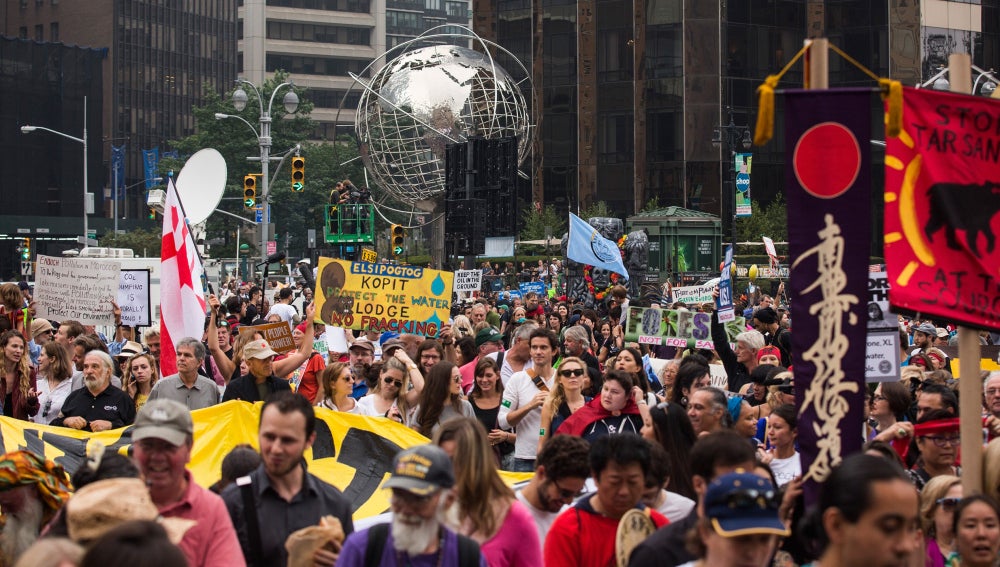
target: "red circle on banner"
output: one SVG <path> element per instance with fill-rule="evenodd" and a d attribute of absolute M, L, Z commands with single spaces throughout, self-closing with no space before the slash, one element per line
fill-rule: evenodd
<path fill-rule="evenodd" d="M 861 163 L 861 156 L 859 143 L 851 131 L 842 124 L 833 122 L 825 122 L 814 126 L 803 133 L 796 144 L 793 156 L 793 166 L 796 177 L 802 187 L 815 197 L 827 199 L 839 196 L 851 187 L 859 174 Z"/>

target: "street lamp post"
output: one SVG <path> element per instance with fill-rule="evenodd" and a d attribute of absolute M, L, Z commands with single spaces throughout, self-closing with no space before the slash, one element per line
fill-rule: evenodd
<path fill-rule="evenodd" d="M 40 130 L 49 132 L 83 144 L 83 236 L 85 245 L 89 236 L 87 211 L 88 185 L 88 165 L 87 160 L 88 154 L 87 131 L 87 97 L 84 95 L 83 130 L 82 139 L 68 134 L 40 126 L 25 125 L 21 127 L 21 132 L 25 134 L 31 133 Z"/>
<path fill-rule="evenodd" d="M 732 109 L 728 107 L 729 117 L 729 124 L 718 126 L 713 130 L 712 143 L 714 147 L 719 148 L 724 144 L 729 151 L 729 183 L 731 187 L 731 199 L 728 194 L 725 199 L 731 206 L 730 214 L 731 234 L 734 250 L 737 241 L 736 220 L 736 177 L 735 158 L 737 147 L 740 146 L 745 150 L 749 149 L 752 145 L 751 133 L 746 125 L 739 126 L 734 123 Z"/>
<path fill-rule="evenodd" d="M 215 119 L 235 118 L 244 122 L 254 133 L 257 138 L 260 152 L 261 176 L 260 190 L 258 201 L 262 208 L 261 215 L 261 251 L 262 259 L 267 258 L 267 248 L 268 228 L 270 221 L 268 202 L 270 150 L 272 144 L 271 133 L 271 114 L 273 103 L 278 92 L 285 87 L 294 87 L 293 83 L 287 82 L 280 84 L 273 90 L 266 109 L 264 108 L 260 90 L 251 82 L 243 79 L 237 79 L 238 83 L 248 86 L 255 92 L 259 109 L 259 130 L 254 128 L 248 121 L 239 116 L 220 113 L 215 114 Z M 244 88 L 237 88 L 232 95 L 232 101 L 235 109 L 240 112 L 245 109 L 249 98 Z M 294 113 L 298 106 L 299 100 L 294 90 L 289 90 L 283 97 L 283 106 L 288 113 Z"/>

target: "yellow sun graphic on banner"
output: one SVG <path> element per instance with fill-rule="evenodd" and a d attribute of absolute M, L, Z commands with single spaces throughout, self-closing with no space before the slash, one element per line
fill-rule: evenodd
<path fill-rule="evenodd" d="M 896 203 L 902 232 L 890 232 L 885 235 L 884 240 L 886 247 L 905 241 L 911 248 L 919 261 L 909 261 L 894 282 L 902 286 L 908 285 L 910 279 L 921 263 L 929 267 L 935 267 L 935 259 L 928 243 L 921 231 L 916 213 L 915 198 L 917 180 L 921 176 L 922 156 L 917 152 L 907 164 L 897 155 L 886 155 L 885 162 L 887 168 L 903 172 L 903 176 L 898 192 L 893 192 L 887 182 L 884 197 L 887 207 L 892 203 Z M 903 129 L 897 139 L 910 150 L 914 149 L 914 142 L 911 136 Z M 887 152 L 890 147 L 887 143 Z"/>

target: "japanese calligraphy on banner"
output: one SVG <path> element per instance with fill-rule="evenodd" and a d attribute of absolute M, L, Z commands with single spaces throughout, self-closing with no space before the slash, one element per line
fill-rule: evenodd
<path fill-rule="evenodd" d="M 862 442 L 866 340 L 865 310 L 868 293 L 868 265 L 871 233 L 870 124 L 871 89 L 832 89 L 828 90 L 786 91 L 786 193 L 788 201 L 788 231 L 791 263 L 790 300 L 797 311 L 808 315 L 796 318 L 792 341 L 792 353 L 795 371 L 795 395 L 799 405 L 798 439 L 807 505 L 815 501 L 819 485 L 845 456 L 860 451 Z"/>
<path fill-rule="evenodd" d="M 714 345 L 711 339 L 711 314 L 686 310 L 671 310 L 635 307 L 629 307 L 625 328 L 625 340 L 642 344 L 672 346 L 684 348 L 713 349 Z M 746 329 L 745 318 L 738 317 L 724 325 L 731 342 L 735 340 L 735 336 Z"/>
<path fill-rule="evenodd" d="M 481 290 L 482 271 L 477 269 L 471 270 L 459 270 L 455 271 L 454 288 L 454 292 L 471 292 Z"/>
<path fill-rule="evenodd" d="M 354 262 L 320 257 L 318 264 L 318 275 L 315 293 L 317 310 L 323 323 L 357 330 L 390 331 L 436 337 L 439 333 L 441 324 L 449 319 L 454 273 L 413 266 Z"/>
<path fill-rule="evenodd" d="M 269 344 L 270 348 L 279 354 L 290 352 L 296 349 L 288 322 L 280 322 L 270 323 L 254 326 L 240 326 L 239 334 L 254 333 L 260 333 Z"/>
<path fill-rule="evenodd" d="M 79 259 L 43 256 L 37 257 L 37 270 L 35 286 L 36 317 L 54 320 L 76 320 L 85 325 L 114 324 L 113 301 L 117 299 L 120 285 L 120 263 L 112 260 Z"/>
<path fill-rule="evenodd" d="M 1000 151 L 1000 100 L 905 87 L 902 131 L 898 137 L 887 139 L 885 177 L 885 258 L 891 286 L 888 299 L 893 306 L 982 328 L 1000 328 L 1000 247 L 996 246 L 996 232 L 1000 226 Z"/>

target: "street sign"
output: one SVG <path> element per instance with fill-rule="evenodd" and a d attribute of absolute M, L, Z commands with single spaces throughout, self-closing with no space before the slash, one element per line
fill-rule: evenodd
<path fill-rule="evenodd" d="M 376 262 L 377 258 L 377 252 L 374 250 L 366 248 L 361 249 L 361 261 L 366 262 L 372 263 Z"/>
<path fill-rule="evenodd" d="M 29 276 L 33 274 L 33 263 L 30 261 L 21 261 L 21 276 Z"/>
<path fill-rule="evenodd" d="M 263 222 L 263 209 L 261 206 L 257 206 L 256 208 L 255 206 L 255 222 L 259 223 Z"/>
<path fill-rule="evenodd" d="M 88 229 L 87 233 L 87 237 L 90 239 L 96 239 L 96 229 Z"/>
<path fill-rule="evenodd" d="M 266 252 L 268 256 L 275 254 L 277 249 L 277 245 L 276 241 L 267 241 Z"/>

